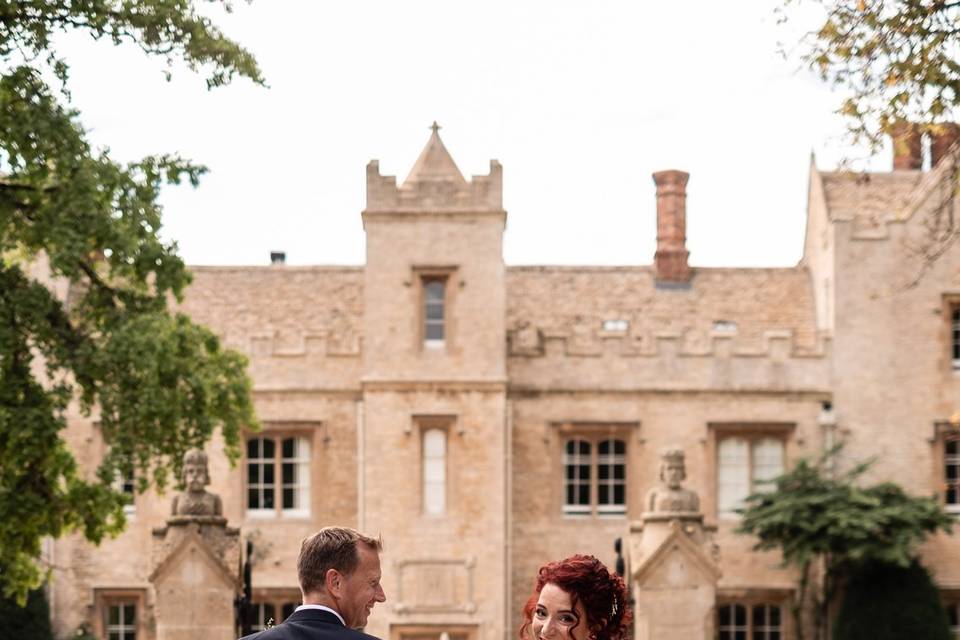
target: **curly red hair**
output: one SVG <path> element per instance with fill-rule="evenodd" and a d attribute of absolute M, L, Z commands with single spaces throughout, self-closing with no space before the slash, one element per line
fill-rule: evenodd
<path fill-rule="evenodd" d="M 534 592 L 525 605 L 523 611 L 524 621 L 519 631 L 520 640 L 527 640 L 525 636 L 527 628 L 531 625 L 533 613 L 536 607 L 540 593 L 546 584 L 552 583 L 570 595 L 572 607 L 576 608 L 578 602 L 582 604 L 586 615 L 589 635 L 596 640 L 623 640 L 629 637 L 629 628 L 632 617 L 627 589 L 623 580 L 619 575 L 612 573 L 594 556 L 578 554 L 562 560 L 548 563 L 539 569 Z"/>

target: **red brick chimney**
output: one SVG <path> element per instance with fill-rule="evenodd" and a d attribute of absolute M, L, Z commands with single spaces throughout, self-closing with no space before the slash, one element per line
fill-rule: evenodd
<path fill-rule="evenodd" d="M 691 272 L 687 262 L 689 253 L 685 248 L 686 187 L 689 177 L 688 173 L 676 170 L 665 170 L 653 174 L 653 179 L 656 185 L 657 209 L 657 249 L 654 257 L 657 281 L 676 282 L 689 282 Z"/>
<path fill-rule="evenodd" d="M 888 132 L 892 139 L 893 145 L 893 170 L 918 170 L 922 168 L 922 138 L 920 129 L 916 124 L 904 121 L 894 123 L 888 128 Z"/>
<path fill-rule="evenodd" d="M 930 144 L 931 168 L 936 167 L 939 162 L 942 158 L 946 157 L 951 148 L 960 138 L 960 125 L 953 123 L 941 123 L 943 124 L 934 125 L 930 132 Z"/>

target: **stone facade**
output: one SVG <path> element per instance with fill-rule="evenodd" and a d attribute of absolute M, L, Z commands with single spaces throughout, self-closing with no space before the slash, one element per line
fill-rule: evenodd
<path fill-rule="evenodd" d="M 660 453 L 671 446 L 686 452 L 687 487 L 699 494 L 702 525 L 719 552 L 716 558 L 692 549 L 676 558 L 708 557 L 690 580 L 709 580 L 706 629 L 722 630 L 729 606 L 783 606 L 783 637 L 792 637 L 786 603 L 795 580 L 772 553 L 753 553 L 751 539 L 736 535 L 724 501 L 771 464 L 785 466 L 844 438 L 849 461 L 878 456 L 873 478 L 894 479 L 914 493 L 945 495 L 944 442 L 953 432 L 948 419 L 960 410 L 960 374 L 951 354 L 953 310 L 960 304 L 960 244 L 947 245 L 932 262 L 920 256 L 945 218 L 942 193 L 952 155 L 928 172 L 913 169 L 858 176 L 811 170 L 805 255 L 794 269 L 734 269 L 689 267 L 684 243 L 686 173 L 658 173 L 658 256 L 649 267 L 505 267 L 501 254 L 506 218 L 501 199 L 502 168 L 493 160 L 489 175 L 464 179 L 435 131 L 402 185 L 372 162 L 367 166 L 366 264 L 358 267 L 198 267 L 182 308 L 248 356 L 263 433 L 277 448 L 269 457 L 277 478 L 287 466 L 296 475 L 289 509 L 280 487 L 253 487 L 249 455 L 231 470 L 215 441 L 208 448 L 213 485 L 228 522 L 254 541 L 253 596 L 277 620 L 298 597 L 295 566 L 300 540 L 324 525 L 341 524 L 384 536 L 384 603 L 373 611 L 367 631 L 389 640 L 501 640 L 513 637 L 539 565 L 576 552 L 593 553 L 613 567 L 615 538 L 628 539 L 644 512 L 644 497 L 658 482 Z M 149 579 L 151 531 L 168 517 L 172 495 L 139 495 L 126 533 L 95 548 L 73 536 L 56 541 L 49 550 L 55 569 L 50 598 L 57 633 L 64 637 L 85 622 L 102 634 L 112 602 L 135 603 L 137 638 L 153 640 L 165 624 Z M 947 597 L 960 593 L 960 539 L 938 536 L 922 552 Z M 93 466 L 102 453 L 95 421 L 71 414 L 68 437 L 81 459 Z M 660 585 L 673 559 L 647 565 L 633 578 Z M 273 506 L 252 508 L 250 489 L 273 494 Z M 284 441 L 297 441 L 297 456 L 285 456 Z"/>

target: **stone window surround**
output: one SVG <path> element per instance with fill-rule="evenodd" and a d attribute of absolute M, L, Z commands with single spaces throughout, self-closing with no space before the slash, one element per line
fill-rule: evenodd
<path fill-rule="evenodd" d="M 593 521 L 597 519 L 610 520 L 627 518 L 630 512 L 631 501 L 635 492 L 634 472 L 631 471 L 631 437 L 635 438 L 640 426 L 638 421 L 613 422 L 609 421 L 562 421 L 549 423 L 549 432 L 545 438 L 546 443 L 555 440 L 553 460 L 555 470 L 552 476 L 557 480 L 552 483 L 556 488 L 556 496 L 552 511 L 561 519 L 571 521 Z M 625 513 L 601 515 L 597 513 L 598 492 L 597 475 L 597 445 L 604 440 L 622 440 L 626 446 L 625 456 L 626 476 L 625 482 L 626 490 Z M 572 439 L 579 439 L 591 442 L 592 469 L 591 480 L 591 511 L 587 514 L 572 514 L 564 513 L 565 497 L 565 467 L 563 463 L 566 442 Z M 557 436 L 550 439 L 549 435 Z"/>
<path fill-rule="evenodd" d="M 701 508 L 708 522 L 716 522 L 719 518 L 718 508 L 719 474 L 718 456 L 719 452 L 719 439 L 736 436 L 752 440 L 771 437 L 781 439 L 784 443 L 784 470 L 790 469 L 790 443 L 795 434 L 796 424 L 792 422 L 752 421 L 735 421 L 733 422 L 711 422 L 707 423 L 706 460 L 710 468 L 706 476 L 706 489 L 701 498 Z"/>
<path fill-rule="evenodd" d="M 110 607 L 122 604 L 134 604 L 136 611 L 136 636 L 138 640 L 148 637 L 147 612 L 147 589 L 143 587 L 94 587 L 93 592 L 93 614 L 92 631 L 94 636 L 98 638 L 107 638 L 107 624 Z"/>
<path fill-rule="evenodd" d="M 319 437 L 325 443 L 328 439 L 325 434 L 326 424 L 321 421 L 297 420 L 263 421 L 260 432 L 248 432 L 244 433 L 241 480 L 242 484 L 241 499 L 245 520 L 303 520 L 310 519 L 313 512 L 314 493 L 311 487 L 316 486 L 315 480 L 316 454 L 318 450 L 317 443 Z M 274 465 L 275 463 L 274 490 L 275 494 L 273 510 L 262 509 L 252 510 L 248 508 L 248 497 L 247 442 L 254 438 L 272 438 L 275 442 Z M 294 510 L 283 510 L 282 502 L 282 439 L 300 436 L 306 439 L 309 449 L 309 461 L 307 467 L 307 477 L 308 494 L 306 507 Z"/>
<path fill-rule="evenodd" d="M 719 635 L 719 611 L 722 606 L 734 604 L 745 605 L 748 609 L 748 616 L 750 615 L 749 610 L 754 606 L 762 604 L 771 605 L 778 605 L 780 609 L 780 639 L 785 640 L 794 637 L 793 630 L 793 620 L 790 611 L 790 599 L 793 592 L 788 589 L 724 589 L 718 591 L 716 597 L 715 614 L 716 634 Z M 748 634 L 747 638 L 752 638 L 752 634 Z"/>
<path fill-rule="evenodd" d="M 942 342 L 940 348 L 946 359 L 945 369 L 956 376 L 960 376 L 960 340 L 960 325 L 957 324 L 960 319 L 960 292 L 942 293 L 942 307 L 938 311 L 942 319 L 942 326 L 940 334 Z"/>
<path fill-rule="evenodd" d="M 947 504 L 947 493 L 946 488 L 947 484 L 946 473 L 946 441 L 951 440 L 960 440 L 960 423 L 943 420 L 934 423 L 934 431 L 933 436 L 929 441 L 933 449 L 931 457 L 933 461 L 932 484 L 938 497 L 947 512 L 960 515 L 960 503 L 954 504 Z"/>
<path fill-rule="evenodd" d="M 302 595 L 298 587 L 279 588 L 269 587 L 262 587 L 252 589 L 252 604 L 255 606 L 259 604 L 268 604 L 274 606 L 274 624 L 280 624 L 285 619 L 283 615 L 283 606 L 286 604 L 293 604 L 294 609 L 301 604 L 302 599 Z"/>
<path fill-rule="evenodd" d="M 417 349 L 422 352 L 431 351 L 437 351 L 443 353 L 451 353 L 454 349 L 456 342 L 456 324 L 452 311 L 456 301 L 455 275 L 458 269 L 456 265 L 414 265 L 412 269 L 412 280 L 415 284 L 416 292 L 416 306 L 417 312 L 413 315 L 417 325 L 413 334 L 417 337 Z M 444 316 L 443 320 L 444 334 L 444 340 L 435 346 L 428 345 L 426 338 L 426 283 L 434 280 L 440 280 L 444 282 Z"/>
<path fill-rule="evenodd" d="M 413 427 L 410 433 L 414 433 L 417 439 L 419 468 L 417 474 L 420 496 L 419 513 L 423 518 L 438 519 L 447 517 L 456 503 L 454 499 L 454 484 L 451 470 L 455 467 L 451 466 L 451 434 L 463 435 L 462 429 L 457 429 L 457 416 L 445 414 L 417 414 L 412 416 L 411 421 Z M 424 442 L 425 434 L 431 430 L 439 430 L 445 432 L 445 491 L 444 510 L 439 513 L 428 513 L 426 509 L 425 497 L 425 455 Z"/>
<path fill-rule="evenodd" d="M 960 373 L 960 296 L 947 296 L 946 301 L 947 305 L 948 335 L 951 369 L 956 373 Z"/>

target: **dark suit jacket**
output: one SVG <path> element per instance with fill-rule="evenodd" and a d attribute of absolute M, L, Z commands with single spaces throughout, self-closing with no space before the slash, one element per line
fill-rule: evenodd
<path fill-rule="evenodd" d="M 346 628 L 335 615 L 329 612 L 317 609 L 306 609 L 296 611 L 280 624 L 269 629 L 247 636 L 240 640 L 379 640 L 375 637 L 356 630 Z"/>

